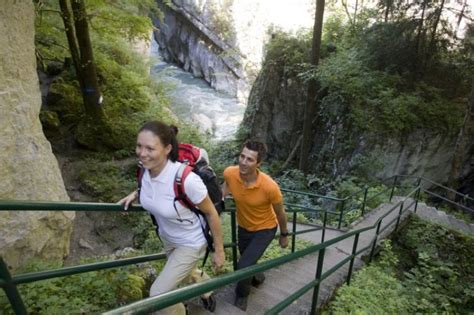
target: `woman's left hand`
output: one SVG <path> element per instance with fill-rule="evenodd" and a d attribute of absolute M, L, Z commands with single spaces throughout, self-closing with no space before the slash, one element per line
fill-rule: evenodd
<path fill-rule="evenodd" d="M 223 250 L 216 250 L 216 251 L 213 256 L 213 265 L 214 269 L 216 272 L 220 270 L 223 266 L 225 262 L 225 254 Z"/>

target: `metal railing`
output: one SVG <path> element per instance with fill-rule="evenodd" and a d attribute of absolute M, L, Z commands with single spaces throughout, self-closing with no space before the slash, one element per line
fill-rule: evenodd
<path fill-rule="evenodd" d="M 337 202 L 337 211 L 313 208 L 297 204 L 285 203 L 287 211 L 293 213 L 293 224 L 291 234 L 291 254 L 267 261 L 254 266 L 223 275 L 200 284 L 193 285 L 158 296 L 145 299 L 106 313 L 107 314 L 118 314 L 124 312 L 138 313 L 161 309 L 231 283 L 247 278 L 255 274 L 275 267 L 313 253 L 319 252 L 314 280 L 298 290 L 286 299 L 268 311 L 268 314 L 276 314 L 309 290 L 314 289 L 311 311 L 314 315 L 319 295 L 319 286 L 321 282 L 344 265 L 349 262 L 349 269 L 346 281 L 350 283 L 355 257 L 369 250 L 372 260 L 379 235 L 394 223 L 396 229 L 404 212 L 414 204 L 415 213 L 421 191 L 435 196 L 435 193 L 423 188 L 420 183 L 424 180 L 444 189 L 451 189 L 421 177 L 415 177 L 417 185 L 408 195 L 377 220 L 372 226 L 350 232 L 325 242 L 325 231 L 328 225 L 328 215 L 336 216 L 339 229 L 344 219 L 344 215 L 360 210 L 360 216 L 364 216 L 366 203 L 382 194 L 390 192 L 389 201 L 393 197 L 401 178 L 411 177 L 398 175 L 387 180 L 393 180 L 393 187 L 385 189 L 375 195 L 368 197 L 368 186 L 350 196 L 339 198 L 283 189 L 281 191 Z M 166 258 L 164 254 L 155 254 L 136 257 L 63 268 L 47 271 L 22 274 L 12 276 L 0 256 L 0 286 L 5 292 L 15 314 L 28 314 L 16 285 L 92 271 L 123 266 Z M 75 203 L 18 201 L 0 201 L 0 211 L 123 211 L 123 207 L 117 204 L 95 203 Z M 342 260 L 330 269 L 323 272 L 324 257 L 326 248 L 336 243 L 354 236 L 353 248 L 351 255 Z M 321 226 L 300 231 L 296 230 L 297 213 L 306 212 L 320 213 L 323 217 Z M 320 244 L 295 252 L 296 235 L 322 230 Z M 232 239 L 231 243 L 224 244 L 226 248 L 231 247 L 234 271 L 237 265 L 237 245 L 235 209 L 230 209 L 224 212 L 229 212 L 231 217 Z M 358 248 L 359 234 L 375 229 L 375 235 L 370 245 L 363 248 Z M 362 202 L 358 205 L 345 208 L 345 204 L 351 204 L 350 200 L 358 197 L 363 195 Z M 382 221 L 398 208 L 398 215 L 382 227 Z M 141 206 L 133 205 L 127 211 L 144 211 Z M 474 200 L 468 196 L 455 192 L 466 200 Z M 411 196 L 415 197 L 408 206 L 404 204 Z M 465 206 L 469 211 L 474 211 Z"/>
<path fill-rule="evenodd" d="M 12 276 L 2 257 L 0 257 L 0 286 L 5 292 L 15 314 L 27 314 L 27 311 L 17 287 L 18 285 L 60 277 L 68 276 L 81 273 L 106 269 L 165 259 L 166 255 L 163 253 L 158 254 L 146 255 L 136 257 L 69 267 L 46 271 L 21 274 Z M 61 202 L 5 200 L 0 202 L 0 211 L 85 211 L 89 212 L 102 211 L 117 212 L 124 211 L 122 206 L 117 204 L 109 203 Z M 294 212 L 294 217 L 292 231 L 288 234 L 291 238 L 291 253 L 295 252 L 296 242 L 296 235 L 323 230 L 321 240 L 323 243 L 325 235 L 324 230 L 326 226 L 326 219 L 321 227 L 316 227 L 298 231 L 296 229 L 296 214 L 300 212 L 321 212 L 321 210 L 316 210 L 296 204 L 285 204 L 289 212 Z M 233 269 L 237 270 L 237 234 L 235 214 L 235 208 L 231 208 L 222 212 L 230 214 L 231 222 L 231 242 L 224 244 L 224 248 L 231 248 L 232 252 Z M 132 205 L 126 212 L 144 212 L 145 210 L 139 205 Z M 326 213 L 323 217 L 327 218 Z M 276 235 L 276 239 L 280 235 Z"/>
<path fill-rule="evenodd" d="M 379 235 L 395 223 L 394 229 L 397 229 L 402 215 L 417 201 L 409 197 L 416 196 L 419 191 L 419 187 L 409 193 L 405 199 L 399 202 L 377 220 L 373 225 L 350 232 L 335 238 L 290 254 L 267 261 L 224 275 L 211 279 L 203 283 L 193 285 L 182 288 L 157 296 L 150 297 L 104 313 L 108 315 L 128 313 L 126 314 L 140 314 L 159 310 L 175 304 L 198 296 L 202 294 L 244 279 L 295 260 L 310 254 L 318 252 L 318 258 L 316 266 L 314 279 L 266 312 L 265 314 L 277 314 L 283 310 L 308 291 L 314 289 L 311 307 L 311 314 L 315 314 L 319 297 L 319 288 L 322 281 L 338 270 L 347 263 L 349 263 L 349 269 L 345 282 L 350 283 L 355 258 L 365 252 L 370 251 L 370 260 L 372 260 Z M 353 248 L 352 253 L 348 256 L 340 261 L 334 266 L 323 272 L 324 260 L 326 249 L 330 246 L 347 239 L 354 236 Z M 363 248 L 358 248 L 360 234 L 371 230 L 375 230 L 375 235 L 372 239 L 369 245 Z M 384 219 L 398 209 L 397 216 L 391 220 L 382 227 L 382 223 Z M 407 205 L 404 205 L 406 201 L 411 202 Z"/>
<path fill-rule="evenodd" d="M 363 217 L 385 200 L 386 195 L 390 202 L 397 191 L 404 196 L 406 190 L 411 190 L 418 186 L 421 188 L 417 199 L 419 199 L 421 193 L 428 195 L 450 205 L 454 208 L 474 216 L 474 211 L 470 205 L 474 205 L 474 198 L 456 191 L 450 188 L 424 177 L 408 175 L 395 175 L 381 181 L 379 184 L 382 189 L 371 194 L 371 187 L 367 186 L 351 194 L 344 197 L 340 197 L 327 196 L 306 192 L 292 190 L 281 188 L 282 192 L 302 196 L 311 197 L 313 204 L 317 204 L 322 200 L 328 200 L 333 201 L 336 205 L 336 211 L 331 211 L 325 210 L 328 216 L 338 217 L 335 221 L 327 218 L 326 225 L 340 229 Z M 446 196 L 448 192 L 454 194 L 456 200 L 451 200 Z M 440 190 L 445 192 L 445 196 L 435 190 Z M 370 203 L 372 203 L 371 209 L 367 208 Z"/>

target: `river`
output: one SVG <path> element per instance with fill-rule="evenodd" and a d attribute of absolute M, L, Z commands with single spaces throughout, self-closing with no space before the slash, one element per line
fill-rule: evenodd
<path fill-rule="evenodd" d="M 242 121 L 245 109 L 245 104 L 239 102 L 237 98 L 216 91 L 206 82 L 202 79 L 193 77 L 191 74 L 174 65 L 164 62 L 158 54 L 158 43 L 153 39 L 150 49 L 150 55 L 153 61 L 153 65 L 151 68 L 151 76 L 158 82 L 163 82 L 170 87 L 169 92 L 169 96 L 171 100 L 171 109 L 180 119 L 197 125 L 202 131 L 207 130 L 211 133 L 211 138 L 215 140 L 227 140 L 233 138 L 241 121 Z"/>

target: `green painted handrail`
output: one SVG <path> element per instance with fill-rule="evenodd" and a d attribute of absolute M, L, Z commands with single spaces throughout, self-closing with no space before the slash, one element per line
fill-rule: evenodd
<path fill-rule="evenodd" d="M 267 312 L 273 314 L 282 310 L 309 290 L 314 288 L 313 297 L 317 302 L 320 282 L 350 261 L 350 266 L 347 280 L 349 284 L 355 257 L 369 250 L 372 257 L 379 234 L 396 222 L 395 229 L 397 228 L 402 214 L 415 203 L 415 211 L 418 200 L 422 180 L 428 180 L 421 177 L 414 177 L 419 179 L 417 187 L 406 196 L 404 200 L 399 202 L 383 215 L 371 226 L 347 233 L 328 241 L 324 241 L 327 213 L 340 215 L 339 224 L 341 224 L 344 211 L 344 204 L 351 196 L 342 199 L 314 194 L 287 190 L 287 191 L 315 197 L 328 199 L 341 202 L 338 212 L 327 211 L 315 209 L 303 205 L 287 204 L 291 212 L 324 212 L 324 227 L 297 231 L 293 228 L 292 236 L 293 242 L 296 235 L 322 229 L 322 243 L 266 262 L 206 281 L 205 283 L 197 284 L 158 296 L 149 298 L 105 313 L 114 314 L 123 312 L 140 313 L 163 308 L 231 283 L 247 278 L 255 274 L 319 251 L 319 256 L 315 279 Z M 21 274 L 11 278 L 9 273 L 1 275 L 0 286 L 6 291 L 8 296 L 18 297 L 18 300 L 11 301 L 12 306 L 17 314 L 27 314 L 16 289 L 16 284 L 19 284 L 75 274 L 85 272 L 115 267 L 163 258 L 165 254 L 155 254 L 123 259 L 109 262 L 104 262 L 33 273 Z M 41 202 L 5 200 L 0 202 L 0 211 L 22 210 L 53 211 L 124 211 L 122 205 L 101 203 L 72 203 L 39 201 Z M 328 270 L 323 273 L 322 268 L 324 257 L 324 250 L 328 247 L 355 235 L 352 254 L 344 259 Z M 360 233 L 376 229 L 376 233 L 369 245 L 361 249 L 357 249 L 357 244 Z M 233 233 L 233 242 L 225 245 L 232 247 L 234 256 L 234 268 L 236 264 L 235 216 L 232 216 Z M 383 227 L 381 225 L 382 221 L 398 207 L 399 215 Z M 132 205 L 128 211 L 145 211 L 140 205 Z M 396 185 L 398 177 L 411 177 L 409 176 L 398 175 L 393 177 L 394 181 L 391 196 Z M 404 207 L 404 204 L 412 194 L 416 197 L 409 205 Z M 465 198 L 474 200 L 466 195 L 457 193 Z M 315 305 L 313 301 L 312 312 L 315 313 Z M 434 183 L 440 187 L 452 190 L 444 186 Z M 364 202 L 370 200 L 365 195 Z M 235 208 L 226 212 L 235 212 Z M 367 192 L 367 187 L 360 191 Z M 375 199 L 377 195 L 370 197 Z M 441 195 L 436 196 L 444 199 Z"/>
<path fill-rule="evenodd" d="M 37 211 L 125 211 L 124 206 L 116 203 L 100 203 L 80 202 L 76 202 L 32 201 L 4 200 L 0 200 L 0 211 L 19 211 L 23 210 L 30 211 L 36 210 Z M 132 204 L 126 212 L 134 212 L 145 211 L 140 205 Z"/>
<path fill-rule="evenodd" d="M 442 199 L 442 200 L 454 205 L 455 205 L 466 210 L 471 213 L 474 214 L 474 209 L 470 209 L 470 208 L 458 203 L 457 203 L 442 196 L 433 192 L 426 190 L 422 190 L 422 191 L 431 195 L 438 198 Z"/>
<path fill-rule="evenodd" d="M 399 202 L 393 207 L 382 217 L 377 220 L 373 225 L 353 231 L 316 245 L 304 249 L 291 254 L 280 257 L 242 269 L 232 273 L 214 278 L 202 283 L 189 286 L 179 289 L 157 296 L 150 297 L 104 313 L 109 315 L 126 313 L 133 314 L 140 314 L 158 310 L 195 297 L 218 288 L 252 276 L 256 274 L 292 261 L 307 255 L 317 252 L 348 238 L 379 227 L 384 217 L 388 215 L 400 206 L 406 199 Z M 309 290 L 340 268 L 342 264 L 338 263 L 337 268 L 333 268 L 321 274 L 321 279 L 315 282 L 307 289 Z M 420 187 L 417 187 L 411 194 L 416 192 Z M 293 295 L 290 297 L 296 299 L 300 296 L 294 297 Z M 280 303 L 289 303 L 286 300 Z M 343 262 L 347 263 L 348 259 Z"/>
<path fill-rule="evenodd" d="M 341 201 L 345 199 L 343 198 L 339 198 L 325 195 L 321 195 L 313 193 L 307 192 L 298 191 L 284 188 L 281 188 L 279 189 L 283 192 L 287 192 L 302 195 L 320 198 L 336 201 Z"/>
<path fill-rule="evenodd" d="M 167 258 L 165 253 L 156 254 L 146 255 L 104 262 L 100 262 L 76 266 L 61 268 L 53 270 L 20 274 L 12 277 L 11 282 L 15 284 L 20 284 L 60 277 L 72 275 L 87 272 L 100 270 L 123 266 Z M 0 287 L 4 287 L 1 281 L 0 283 Z"/>

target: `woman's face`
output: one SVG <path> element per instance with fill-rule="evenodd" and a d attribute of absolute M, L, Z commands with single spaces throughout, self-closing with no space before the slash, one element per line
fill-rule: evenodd
<path fill-rule="evenodd" d="M 168 159 L 168 155 L 172 148 L 171 144 L 164 146 L 161 141 L 159 137 L 152 132 L 147 130 L 143 130 L 145 131 L 140 132 L 137 137 L 136 154 L 139 160 L 143 165 L 144 168 L 148 169 L 153 172 L 158 173 L 163 169 L 166 164 Z"/>

